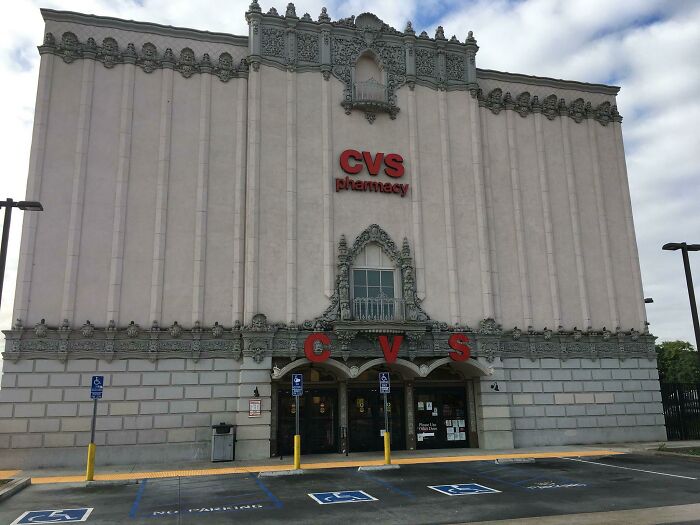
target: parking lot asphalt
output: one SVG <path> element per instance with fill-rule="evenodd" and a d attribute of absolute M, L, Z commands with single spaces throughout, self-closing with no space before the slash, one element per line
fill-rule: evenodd
<path fill-rule="evenodd" d="M 93 509 L 84 523 L 107 524 L 152 524 L 293 523 L 336 524 L 343 521 L 355 523 L 412 524 L 460 523 L 623 510 L 700 503 L 700 463 L 682 458 L 628 454 L 596 458 L 568 458 L 538 459 L 533 462 L 500 464 L 490 461 L 403 465 L 397 470 L 358 471 L 355 467 L 313 471 L 298 476 L 260 477 L 251 473 L 183 478 L 151 479 L 124 485 L 45 484 L 33 486 L 0 504 L 0 524 L 14 524 L 25 512 L 88 508 Z M 59 513 L 30 514 L 24 517 L 25 523 L 59 523 Z M 668 515 L 658 523 L 674 523 L 674 515 Z"/>

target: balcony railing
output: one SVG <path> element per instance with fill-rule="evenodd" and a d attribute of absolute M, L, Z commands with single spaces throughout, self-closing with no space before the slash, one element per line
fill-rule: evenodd
<path fill-rule="evenodd" d="M 385 321 L 402 320 L 404 317 L 404 301 L 400 298 L 393 298 L 381 295 L 377 297 L 355 298 L 352 301 L 353 316 L 355 320 L 374 321 Z"/>
<path fill-rule="evenodd" d="M 373 79 L 355 82 L 353 87 L 354 91 L 353 96 L 354 101 L 387 102 L 387 93 L 385 85 Z"/>

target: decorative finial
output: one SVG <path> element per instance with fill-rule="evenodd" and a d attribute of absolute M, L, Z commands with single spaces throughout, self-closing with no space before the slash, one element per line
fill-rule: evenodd
<path fill-rule="evenodd" d="M 413 28 L 412 23 L 411 21 L 407 21 L 406 28 L 405 26 L 404 33 L 411 34 L 415 34 L 415 32 Z"/>
<path fill-rule="evenodd" d="M 318 18 L 318 22 L 330 22 L 331 20 L 327 12 L 327 8 L 326 7 L 322 7 L 321 12 Z"/>
<path fill-rule="evenodd" d="M 267 13 L 268 15 L 279 16 L 279 15 L 275 7 L 271 7 Z"/>
<path fill-rule="evenodd" d="M 290 2 L 287 6 L 285 16 L 288 17 L 292 17 L 296 18 L 297 17 L 294 4 Z"/>
<path fill-rule="evenodd" d="M 438 26 L 436 31 L 435 38 L 437 40 L 444 40 L 445 38 L 444 33 L 444 29 L 442 26 Z"/>
<path fill-rule="evenodd" d="M 261 8 L 257 0 L 252 0 L 250 5 L 249 6 L 249 11 L 252 12 L 256 12 L 260 13 L 261 12 Z"/>

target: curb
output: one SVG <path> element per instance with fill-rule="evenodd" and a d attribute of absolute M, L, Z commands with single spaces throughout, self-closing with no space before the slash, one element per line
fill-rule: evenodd
<path fill-rule="evenodd" d="M 137 484 L 144 480 L 132 479 L 127 479 L 125 480 L 99 480 L 87 481 L 83 483 L 86 488 L 92 487 L 109 486 L 121 486 Z"/>
<path fill-rule="evenodd" d="M 4 487 L 0 491 L 0 501 L 2 501 L 9 498 L 13 495 L 27 487 L 31 484 L 31 479 L 27 477 L 22 478 L 16 478 L 11 481 Z"/>
<path fill-rule="evenodd" d="M 366 466 L 361 466 L 356 470 L 361 471 L 374 471 L 391 470 L 400 469 L 400 465 L 396 464 L 391 464 L 389 465 Z"/>
<path fill-rule="evenodd" d="M 258 477 L 276 477 L 289 476 L 300 475 L 305 474 L 310 472 L 308 470 L 300 469 L 293 469 L 289 470 L 269 471 L 263 471 L 258 473 Z"/>
<path fill-rule="evenodd" d="M 681 453 L 671 452 L 667 450 L 666 451 L 656 450 L 649 451 L 652 455 L 677 457 L 684 458 L 696 461 L 700 461 L 700 456 L 696 455 L 686 454 Z"/>

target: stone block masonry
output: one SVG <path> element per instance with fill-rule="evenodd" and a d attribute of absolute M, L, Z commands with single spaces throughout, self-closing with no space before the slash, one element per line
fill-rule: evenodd
<path fill-rule="evenodd" d="M 514 447 L 666 440 L 663 411 L 655 359 L 638 358 L 622 359 L 570 359 L 566 360 L 546 359 L 508 358 L 502 360 L 504 384 L 502 390 L 508 392 L 513 428 Z"/>
<path fill-rule="evenodd" d="M 0 460 L 0 468 L 22 468 L 79 465 L 83 461 L 89 436 L 92 407 L 89 385 L 91 375 L 103 375 L 105 379 L 104 397 L 99 401 L 96 436 L 98 465 L 162 461 L 205 460 L 209 457 L 211 425 L 222 421 L 237 424 L 236 459 L 260 459 L 269 457 L 270 386 L 269 362 L 259 363 L 247 357 L 240 361 L 233 359 L 162 359 L 154 363 L 144 359 L 126 359 L 110 362 L 99 359 L 75 359 L 62 363 L 56 360 L 34 359 L 4 362 L 3 387 L 0 391 L 0 443 L 4 444 Z M 248 418 L 248 399 L 256 387 L 262 398 L 263 415 L 259 418 Z"/>

